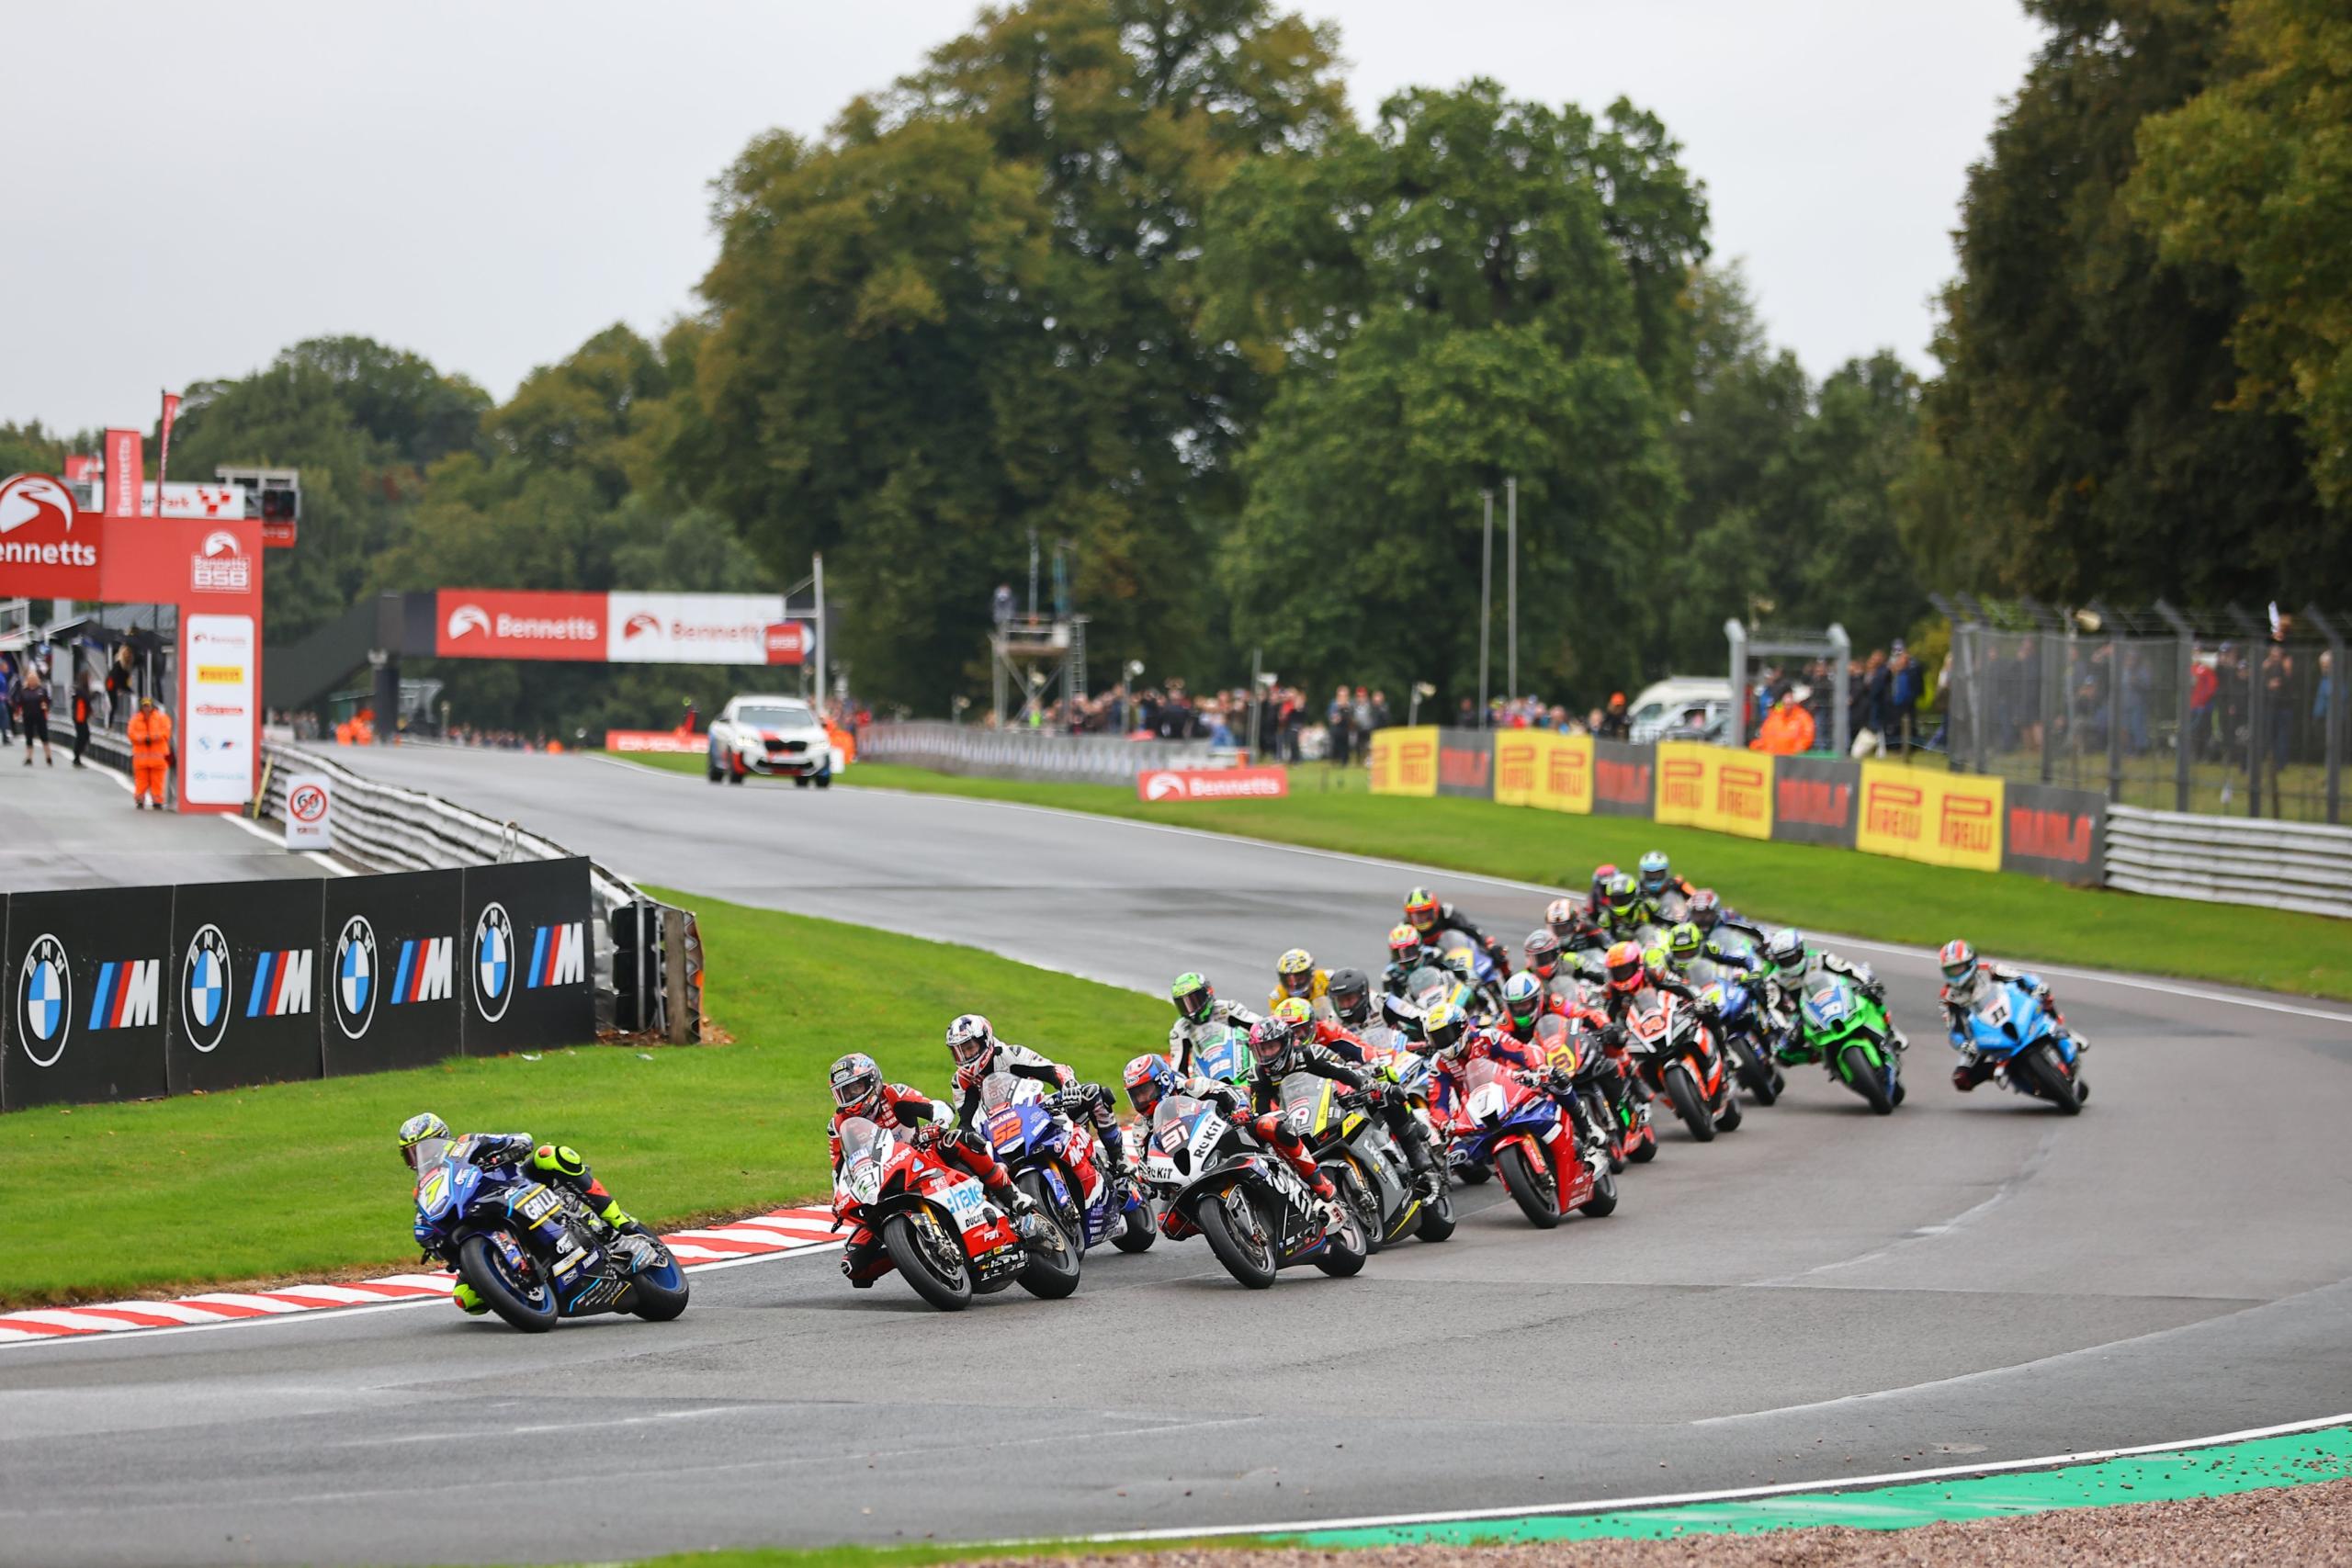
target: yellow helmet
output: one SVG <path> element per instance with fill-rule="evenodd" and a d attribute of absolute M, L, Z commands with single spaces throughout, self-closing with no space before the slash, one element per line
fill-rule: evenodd
<path fill-rule="evenodd" d="M 1315 969 L 1313 957 L 1307 951 L 1301 948 L 1295 948 L 1283 953 L 1277 962 L 1277 973 L 1282 991 L 1288 997 L 1303 997 L 1312 992 Z"/>
<path fill-rule="evenodd" d="M 1311 1024 L 1315 1017 L 1313 1005 L 1301 996 L 1286 997 L 1273 1007 L 1271 1013 L 1272 1019 L 1293 1028 Z"/>

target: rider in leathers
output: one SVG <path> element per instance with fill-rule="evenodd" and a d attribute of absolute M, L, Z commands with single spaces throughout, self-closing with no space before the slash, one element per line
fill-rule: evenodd
<path fill-rule="evenodd" d="M 421 1172 L 452 1145 L 462 1144 L 464 1156 L 476 1167 L 487 1169 L 528 1166 L 540 1180 L 569 1189 L 585 1201 L 587 1207 L 617 1234 L 648 1234 L 595 1178 L 582 1156 L 568 1144 L 537 1144 L 529 1134 L 472 1134 L 457 1140 L 438 1115 L 426 1111 L 411 1118 L 399 1131 L 400 1151 L 413 1171 Z M 445 1254 L 447 1240 L 437 1224 L 419 1214 L 412 1226 L 414 1237 L 426 1255 L 452 1262 Z M 452 1290 L 456 1305 L 471 1316 L 489 1310 L 477 1292 L 461 1280 Z"/>
<path fill-rule="evenodd" d="M 1294 1021 L 1270 1017 L 1252 1029 L 1250 1039 L 1253 1065 L 1248 1089 L 1254 1119 L 1250 1127 L 1260 1139 L 1273 1148 L 1329 1206 L 1336 1223 L 1339 1216 L 1337 1190 L 1318 1168 L 1282 1109 L 1279 1088 L 1283 1077 L 1299 1071 L 1335 1080 L 1350 1090 L 1362 1091 L 1369 1083 L 1365 1075 L 1312 1040 L 1312 1030 L 1299 1028 Z"/>
<path fill-rule="evenodd" d="M 1466 936 L 1493 961 L 1498 979 L 1508 977 L 1511 971 L 1507 945 L 1483 932 L 1453 905 L 1440 900 L 1426 888 L 1415 888 L 1408 893 L 1403 906 L 1408 924 L 1415 928 L 1425 942 L 1434 945 L 1439 932 L 1451 930 Z"/>
<path fill-rule="evenodd" d="M 1115 1188 L 1127 1179 L 1114 1100 L 1102 1085 L 1080 1080 L 1071 1069 L 1030 1048 L 998 1040 L 985 1016 L 966 1013 L 951 1022 L 945 1039 L 956 1064 L 953 1084 L 957 1097 L 956 1126 L 968 1133 L 978 1127 L 983 1080 L 998 1071 L 1039 1083 L 1047 1089 L 1046 1104 L 1075 1120 L 1082 1116 L 1090 1122 L 1103 1153 L 1107 1175 Z"/>
<path fill-rule="evenodd" d="M 1270 1021 L 1287 1024 L 1296 1037 L 1323 1049 L 1355 1069 L 1371 1089 L 1371 1100 L 1406 1154 L 1410 1169 L 1425 1199 L 1434 1199 L 1442 1185 L 1423 1132 L 1404 1095 L 1394 1091 L 1394 1086 L 1373 1073 L 1366 1042 L 1334 1019 L 1309 1015 L 1302 1019 L 1289 999 L 1273 1012 Z M 1286 1067 L 1273 1079 L 1278 1089 L 1280 1078 L 1291 1072 L 1312 1068 Z M 1262 1057 L 1261 1076 L 1253 1078 L 1253 1088 L 1261 1087 Z"/>
<path fill-rule="evenodd" d="M 1350 968 L 1333 972 L 1327 995 L 1337 1021 L 1342 1027 L 1360 1037 L 1368 1030 L 1384 1027 L 1392 1030 L 1408 1043 L 1420 1039 L 1420 1009 L 1401 995 L 1385 990 L 1377 998 L 1377 1013 L 1369 981 L 1361 970 Z"/>
<path fill-rule="evenodd" d="M 1468 1091 L 1467 1068 L 1474 1060 L 1488 1058 L 1519 1076 L 1521 1082 L 1549 1096 L 1566 1109 L 1579 1144 L 1605 1162 L 1609 1138 L 1592 1126 L 1576 1094 L 1573 1077 L 1566 1068 L 1555 1066 L 1516 1036 L 1498 1029 L 1476 1027 L 1456 1009 L 1445 1004 L 1430 1012 L 1428 1029 L 1435 1049 L 1430 1061 L 1448 1100 L 1458 1105 L 1466 1101 Z"/>
<path fill-rule="evenodd" d="M 2063 1032 L 2066 1021 L 2057 1008 L 2051 987 L 2036 975 L 2012 966 L 1982 960 L 1966 941 L 1957 938 L 1939 953 L 1945 981 L 1939 993 L 1951 1042 L 1962 1054 L 1962 1061 L 1952 1071 L 1954 1088 L 1965 1093 L 1992 1077 L 2002 1064 L 1981 1056 L 1973 1050 L 1967 1020 L 1985 985 L 2023 985 L 2044 1008 Z M 2087 1043 L 2075 1039 L 2076 1051 L 2087 1049 Z"/>
<path fill-rule="evenodd" d="M 1229 1026 L 1246 1034 L 1263 1016 L 1238 1003 L 1219 998 L 1204 976 L 1190 971 L 1174 981 L 1170 995 L 1180 1015 L 1170 1028 L 1168 1055 L 1182 1075 L 1191 1077 L 1196 1070 L 1194 1053 L 1204 1033 L 1213 1026 Z"/>
<path fill-rule="evenodd" d="M 1424 942 L 1419 932 L 1412 925 L 1401 923 L 1389 931 L 1387 941 L 1392 958 L 1382 972 L 1381 986 L 1385 995 L 1409 998 L 1411 974 L 1423 967 L 1442 967 L 1442 954 L 1433 947 Z"/>
<path fill-rule="evenodd" d="M 1616 1112 L 1626 1092 L 1624 1077 L 1613 1058 L 1600 1045 L 1600 1037 L 1608 1025 L 1607 1017 L 1579 998 L 1573 1001 L 1548 988 L 1539 988 L 1533 997 L 1514 996 L 1511 987 L 1506 986 L 1504 1011 L 1489 1031 L 1525 1049 L 1532 1060 L 1549 1066 L 1536 1043 L 1539 1026 L 1545 1016 L 1558 1016 L 1567 1021 L 1571 1033 L 1587 1032 L 1595 1038 L 1580 1053 L 1582 1068 L 1600 1089 Z M 1589 1127 L 1584 1103 L 1571 1096 L 1566 1100 L 1581 1141 L 1607 1140 L 1605 1131 Z"/>
<path fill-rule="evenodd" d="M 1844 979 L 1883 1008 L 1887 1000 L 1883 984 L 1869 966 L 1826 952 L 1809 949 L 1801 931 L 1786 927 L 1767 937 L 1763 958 L 1774 967 L 1756 986 L 1770 1009 L 1780 1017 L 1792 1021 L 1798 1017 L 1804 992 L 1804 982 L 1814 966 Z M 1784 1060 L 1793 1052 L 1804 1060 L 1802 1032 L 1792 1021 L 1780 1046 Z M 1889 1015 L 1890 1043 L 1895 1050 L 1907 1049 L 1907 1040 Z"/>
<path fill-rule="evenodd" d="M 830 1076 L 836 1108 L 829 1135 L 830 1164 L 837 1180 L 842 1162 L 842 1127 L 850 1119 L 862 1117 L 887 1130 L 910 1130 L 918 1145 L 932 1150 L 945 1164 L 978 1179 L 994 1202 L 1012 1215 L 1025 1237 L 1033 1232 L 1038 1212 L 1033 1201 L 1014 1186 L 1008 1173 L 985 1145 L 956 1131 L 949 1108 L 910 1085 L 884 1082 L 875 1061 L 864 1053 L 851 1053 L 833 1063 Z M 865 1290 L 891 1266 L 879 1237 L 859 1221 L 847 1242 L 839 1267 L 854 1286 Z M 836 1224 L 850 1217 L 846 1201 L 837 1195 L 834 1206 Z"/>

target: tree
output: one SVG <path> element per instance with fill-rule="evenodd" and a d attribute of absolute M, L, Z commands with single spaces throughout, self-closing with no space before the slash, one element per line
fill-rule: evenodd
<path fill-rule="evenodd" d="M 1992 577 L 1947 586 L 2028 591 L 2055 600 L 2170 598 L 2199 603 L 2297 594 L 2345 580 L 2340 542 L 2332 553 L 2294 422 L 2275 413 L 2231 408 L 2239 375 L 2228 342 L 2248 302 L 2247 287 L 2230 268 L 2189 255 L 2161 255 L 2124 201 L 2142 121 L 2186 105 L 2212 82 L 2225 11 L 2193 0 L 2027 0 L 2051 34 L 1969 181 L 1960 232 L 1961 275 L 1946 293 L 1938 352 L 1944 370 L 1926 399 L 1936 466 L 1903 487 L 1907 502 L 1933 497 L 1933 513 L 1911 518 L 1907 530 L 1933 559 L 1984 562 Z M 1982 544 L 1951 541 L 1953 528 L 1983 536 Z"/>
<path fill-rule="evenodd" d="M 2241 373 L 2233 409 L 2287 413 L 2301 425 L 2314 487 L 2332 513 L 2322 567 L 2335 592 L 2351 585 L 2352 512 L 2352 13 L 2330 0 L 2234 0 L 2221 66 L 2211 85 L 2178 107 L 2143 121 L 2137 131 L 2138 166 L 2125 186 L 2125 206 L 2169 265 L 2218 269 L 2234 276 L 2244 294 L 2228 339 Z"/>

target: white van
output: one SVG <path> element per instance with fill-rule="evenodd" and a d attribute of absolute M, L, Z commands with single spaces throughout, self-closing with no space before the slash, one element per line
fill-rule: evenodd
<path fill-rule="evenodd" d="M 1630 739 L 1636 744 L 1655 741 L 1662 730 L 1689 723 L 1699 728 L 1728 710 L 1732 698 L 1731 684 L 1727 677 L 1671 676 L 1644 688 L 1630 705 Z"/>

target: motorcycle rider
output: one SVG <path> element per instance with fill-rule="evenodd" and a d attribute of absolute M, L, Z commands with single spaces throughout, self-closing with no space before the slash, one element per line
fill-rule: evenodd
<path fill-rule="evenodd" d="M 1588 1033 L 1595 1037 L 1594 1044 L 1580 1051 L 1581 1067 L 1601 1089 L 1613 1111 L 1620 1111 L 1627 1089 L 1624 1076 L 1613 1057 L 1598 1042 L 1610 1024 L 1606 1015 L 1585 1001 L 1581 995 L 1566 995 L 1544 986 L 1532 973 L 1523 971 L 1503 985 L 1504 1011 L 1492 1026 L 1493 1030 L 1533 1052 L 1538 1027 L 1545 1015 L 1565 1018 L 1572 1033 Z M 1583 1118 L 1580 1104 L 1577 1111 L 1580 1127 Z"/>
<path fill-rule="evenodd" d="M 1247 1032 L 1262 1016 L 1240 1004 L 1218 998 L 1210 982 L 1200 972 L 1189 972 L 1175 978 L 1170 992 L 1179 1015 L 1170 1031 L 1169 1057 L 1182 1074 L 1191 1075 L 1194 1068 L 1193 1054 L 1204 1032 L 1211 1027 L 1227 1026 Z"/>
<path fill-rule="evenodd" d="M 863 1052 L 839 1056 L 828 1072 L 835 1109 L 829 1134 L 830 1165 L 837 1180 L 842 1165 L 842 1128 L 848 1120 L 861 1117 L 888 1130 L 908 1130 L 918 1146 L 934 1152 L 944 1163 L 979 1180 L 992 1201 L 1009 1214 L 1024 1240 L 1034 1235 L 1042 1223 L 1042 1210 L 1018 1188 L 984 1143 L 961 1134 L 948 1107 L 909 1085 L 885 1082 L 874 1059 Z M 867 1289 L 890 1265 L 880 1237 L 860 1222 L 853 1231 L 841 1258 L 841 1270 L 855 1288 Z M 849 1217 L 844 1200 L 837 1195 L 834 1206 L 836 1224 Z"/>
<path fill-rule="evenodd" d="M 997 1040 L 989 1021 L 980 1014 L 964 1014 L 950 1022 L 944 1039 L 956 1064 L 953 1082 L 957 1097 L 956 1124 L 968 1134 L 978 1127 L 983 1080 L 997 1071 L 1042 1084 L 1048 1089 L 1045 1103 L 1074 1120 L 1083 1115 L 1091 1123 L 1104 1155 L 1106 1173 L 1114 1190 L 1125 1184 L 1126 1173 L 1114 1100 L 1102 1085 L 1080 1080 L 1071 1069 L 1032 1049 Z"/>
<path fill-rule="evenodd" d="M 1391 958 L 1382 973 L 1382 987 L 1385 994 L 1399 998 L 1409 998 L 1409 976 L 1423 966 L 1442 966 L 1437 950 L 1424 942 L 1420 932 L 1409 924 L 1399 923 L 1389 931 L 1387 940 Z"/>
<path fill-rule="evenodd" d="M 1702 958 L 1751 980 L 1763 966 L 1763 960 L 1752 952 L 1718 942 L 1703 931 L 1695 920 L 1682 920 L 1668 930 L 1667 942 L 1669 964 L 1675 974 L 1687 979 L 1690 966 Z"/>
<path fill-rule="evenodd" d="M 1254 1134 L 1280 1155 L 1324 1202 L 1332 1224 L 1340 1223 L 1341 1212 L 1337 1190 L 1317 1166 L 1281 1107 L 1280 1085 L 1292 1073 L 1306 1072 L 1335 1081 L 1350 1091 L 1366 1092 L 1372 1081 L 1362 1071 L 1316 1041 L 1312 1018 L 1302 1021 L 1294 1008 L 1287 1015 L 1280 1008 L 1252 1029 L 1250 1041 L 1253 1063 L 1248 1088 Z"/>
<path fill-rule="evenodd" d="M 1713 888 L 1701 888 L 1690 897 L 1689 919 L 1712 939 L 1719 930 L 1746 938 L 1757 949 L 1762 948 L 1767 934 L 1761 928 L 1735 911 L 1723 907 L 1718 894 Z"/>
<path fill-rule="evenodd" d="M 1374 1028 L 1388 1028 L 1408 1043 L 1419 1039 L 1419 1010 L 1404 998 L 1383 991 L 1375 1013 L 1370 981 L 1361 969 L 1346 968 L 1332 973 L 1327 993 L 1334 1019 L 1344 1029 L 1359 1036 Z"/>
<path fill-rule="evenodd" d="M 1802 1005 L 1805 981 L 1815 966 L 1846 980 L 1883 1010 L 1887 1002 L 1884 985 L 1867 964 L 1860 964 L 1827 952 L 1810 949 L 1802 932 L 1792 927 L 1772 931 L 1766 942 L 1762 956 L 1770 968 L 1759 977 L 1757 987 L 1770 1010 L 1781 1018 L 1794 1021 Z M 1802 1032 L 1792 1022 L 1778 1047 L 1784 1058 L 1802 1044 Z M 1907 1049 L 1907 1040 L 1890 1014 L 1888 1021 L 1891 1045 L 1897 1051 Z"/>
<path fill-rule="evenodd" d="M 1962 1056 L 1951 1074 L 1955 1089 L 1965 1093 L 1991 1077 L 2000 1064 L 1982 1057 L 1973 1050 L 1966 1020 L 1989 985 L 2022 985 L 2047 1011 L 2062 1032 L 2066 1032 L 2078 1053 L 2088 1048 L 2087 1043 L 2073 1036 L 2047 983 L 2031 972 L 1983 960 L 1970 942 L 1956 937 L 1939 950 L 1939 962 L 1944 979 L 1939 995 L 1950 1041 Z"/>
<path fill-rule="evenodd" d="M 1607 935 L 1588 910 L 1599 910 L 1602 906 L 1597 892 L 1589 906 L 1579 906 L 1573 898 L 1564 897 L 1554 900 L 1547 908 L 1545 915 L 1546 927 L 1563 950 L 1572 952 L 1602 948 L 1607 945 Z"/>
<path fill-rule="evenodd" d="M 646 1234 L 594 1177 L 582 1156 L 568 1144 L 537 1144 L 528 1134 L 473 1134 L 461 1140 L 453 1136 L 447 1124 L 435 1113 L 424 1111 L 403 1122 L 397 1134 L 400 1156 L 418 1179 L 440 1163 L 452 1146 L 463 1142 L 469 1162 L 484 1169 L 520 1168 L 526 1159 L 535 1177 L 551 1186 L 560 1186 L 577 1194 L 607 1227 L 619 1234 Z M 436 1225 L 419 1215 L 412 1231 L 425 1254 L 453 1263 L 442 1254 L 443 1241 Z M 457 1305 L 469 1315 L 478 1315 L 488 1309 L 473 1288 L 460 1280 L 452 1293 Z"/>
<path fill-rule="evenodd" d="M 1679 893 L 1687 900 L 1697 892 L 1690 883 L 1672 872 L 1668 857 L 1664 852 L 1653 851 L 1644 854 L 1639 861 L 1637 885 L 1643 899 L 1654 908 L 1669 892 Z"/>
<path fill-rule="evenodd" d="M 1603 863 L 1595 866 L 1590 879 L 1589 893 L 1587 908 L 1598 918 L 1605 904 L 1605 894 L 1608 884 L 1622 873 L 1614 863 Z"/>
<path fill-rule="evenodd" d="M 1306 1008 L 1303 998 L 1288 998 L 1275 1009 L 1270 1018 L 1291 1027 L 1294 1037 L 1323 1049 L 1359 1072 L 1371 1089 L 1370 1103 L 1381 1115 L 1407 1156 L 1409 1169 L 1424 1200 L 1434 1200 L 1442 1185 L 1422 1129 L 1405 1099 L 1389 1081 L 1371 1070 L 1371 1053 L 1366 1042 L 1336 1019 L 1317 1016 Z M 1307 1067 L 1286 1067 L 1281 1077 L 1291 1071 L 1315 1070 Z"/>
<path fill-rule="evenodd" d="M 1426 1024 L 1433 1048 L 1431 1063 L 1448 1098 L 1458 1103 L 1467 1100 L 1467 1066 L 1478 1058 L 1491 1059 L 1518 1077 L 1521 1081 L 1550 1096 L 1566 1110 L 1579 1145 L 1605 1162 L 1609 1140 L 1604 1132 L 1592 1126 L 1587 1111 L 1576 1094 L 1573 1076 L 1566 1068 L 1554 1065 L 1531 1044 L 1500 1028 L 1479 1027 L 1458 1009 L 1445 1003 L 1430 1011 Z"/>
<path fill-rule="evenodd" d="M 1487 936 L 1453 904 L 1441 901 L 1433 893 L 1423 887 L 1415 887 L 1405 897 L 1404 909 L 1407 923 L 1419 932 L 1423 941 L 1434 946 L 1439 931 L 1456 931 L 1469 938 L 1495 964 L 1498 977 L 1507 977 L 1511 972 L 1506 945 L 1498 939 Z"/>
<path fill-rule="evenodd" d="M 1576 984 L 1575 964 L 1564 959 L 1563 941 L 1548 925 L 1531 932 L 1523 944 L 1524 964 L 1521 973 L 1533 975 L 1548 990 L 1573 991 Z"/>
<path fill-rule="evenodd" d="M 1653 913 L 1642 899 L 1637 885 L 1632 876 L 1620 873 L 1611 878 L 1602 894 L 1596 917 L 1611 945 L 1634 938 L 1639 927 L 1649 921 Z"/>
<path fill-rule="evenodd" d="M 1329 973 L 1317 967 L 1311 953 L 1302 948 L 1294 948 L 1283 953 L 1276 961 L 1277 987 L 1270 995 L 1267 1006 L 1270 1010 L 1286 998 L 1296 997 L 1304 998 L 1312 1006 L 1322 1003 L 1328 991 Z"/>

